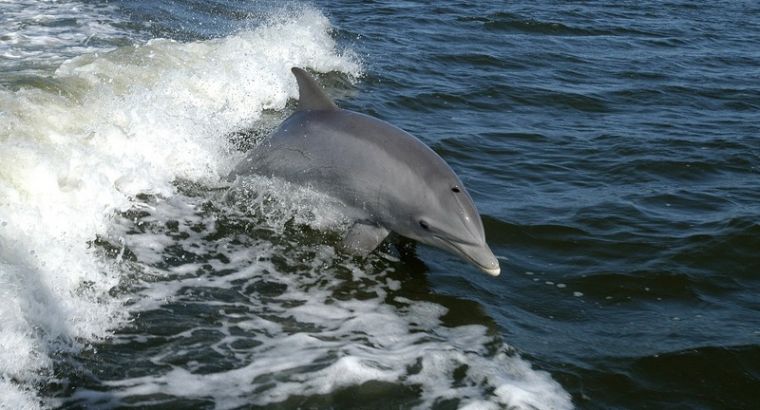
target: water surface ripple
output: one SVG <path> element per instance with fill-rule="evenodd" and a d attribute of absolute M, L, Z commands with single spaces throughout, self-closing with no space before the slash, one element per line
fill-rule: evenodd
<path fill-rule="evenodd" d="M 504 277 L 494 281 L 455 272 L 430 275 L 435 291 L 481 302 L 500 327 L 506 339 L 550 371 L 573 395 L 575 405 L 582 408 L 752 408 L 760 396 L 751 386 L 759 384 L 760 292 L 760 125 L 760 70 L 760 6 L 747 2 L 536 2 L 429 5 L 373 1 L 374 7 L 332 6 L 337 23 L 366 55 L 368 78 L 361 94 L 346 103 L 357 109 L 372 109 L 425 139 L 459 171 L 484 213 L 488 237 L 504 260 Z M 463 265 L 435 251 L 425 252 L 443 260 L 432 266 L 433 272 Z"/>

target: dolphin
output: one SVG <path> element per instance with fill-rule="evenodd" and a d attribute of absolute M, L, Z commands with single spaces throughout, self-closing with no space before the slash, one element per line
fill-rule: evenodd
<path fill-rule="evenodd" d="M 341 247 L 352 254 L 366 256 L 380 244 L 391 231 L 408 238 L 446 250 L 465 259 L 483 271 L 493 276 L 500 275 L 500 264 L 487 244 L 481 219 L 471 197 L 458 177 L 443 159 L 414 136 L 386 122 L 370 116 L 339 108 L 307 72 L 299 68 L 291 68 L 300 89 L 297 111 L 287 118 L 269 138 L 251 151 L 230 174 L 230 180 L 249 174 L 279 178 L 294 184 L 309 186 L 339 200 L 348 207 L 357 218 L 346 234 Z"/>

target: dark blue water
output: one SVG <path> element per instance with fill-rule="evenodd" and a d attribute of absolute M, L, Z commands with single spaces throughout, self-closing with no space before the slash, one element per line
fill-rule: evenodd
<path fill-rule="evenodd" d="M 552 397 L 564 390 L 577 408 L 646 408 L 751 409 L 760 403 L 760 46 L 760 5 L 756 2 L 526 2 L 315 1 L 312 6 L 328 18 L 337 47 L 355 53 L 362 67 L 359 77 L 337 70 L 318 76 L 341 107 L 376 116 L 409 131 L 436 150 L 460 176 L 481 211 L 490 247 L 501 257 L 502 276 L 489 278 L 454 256 L 423 246 L 382 249 L 393 256 L 355 265 L 325 254 L 338 237 L 299 222 L 304 207 L 283 206 L 281 198 L 261 200 L 254 184 L 255 209 L 225 205 L 214 181 L 177 178 L 177 195 L 164 206 L 160 195 L 141 198 L 153 211 L 118 212 L 114 223 L 135 237 L 133 249 L 119 252 L 118 235 L 94 242 L 108 260 L 126 255 L 128 281 L 113 289 L 116 296 L 145 292 L 172 296 L 141 309 L 109 339 L 86 343 L 87 349 L 55 356 L 54 376 L 39 391 L 64 408 L 100 406 L 335 408 L 461 408 L 530 408 L 524 403 L 504 401 L 494 380 L 471 372 L 481 362 L 502 369 L 516 364 L 502 357 L 515 355 L 559 384 L 510 376 Z M 427 356 L 411 356 L 408 363 L 384 362 L 402 350 L 378 350 L 377 369 L 407 369 L 407 375 L 362 378 L 319 390 L 310 375 L 334 364 L 352 341 L 376 348 L 380 345 L 369 330 L 353 333 L 326 321 L 307 327 L 296 304 L 281 302 L 294 289 L 318 301 L 318 309 L 377 299 L 361 318 L 396 309 L 410 331 L 462 355 L 473 355 L 441 382 L 414 382 L 415 375 L 425 374 Z M 142 44 L 150 38 L 170 38 L 182 43 L 214 41 L 267 24 L 287 6 L 216 1 L 110 2 L 124 34 L 111 42 Z M 343 346 L 280 375 L 254 371 L 240 382 L 238 401 L 179 391 L 157 375 L 214 374 L 233 379 L 233 370 L 270 358 L 259 346 L 285 344 L 300 333 Z M 271 109 L 233 134 L 233 147 L 244 148 L 262 139 L 293 107 Z M 234 259 L 241 251 L 265 248 L 267 266 L 250 281 L 236 275 L 264 259 Z M 263 317 L 285 330 L 251 336 L 239 322 Z M 139 254 L 148 232 L 167 241 L 156 262 Z M 303 394 L 286 393 L 262 404 L 257 397 L 277 390 L 278 383 L 303 383 Z M 416 328 L 417 302 L 446 311 Z M 459 336 L 470 330 L 486 339 L 474 339 L 471 353 Z M 534 401 L 533 407 L 562 407 L 568 402 Z M 271 229 L 272 207 L 285 213 Z M 441 392 L 449 383 L 455 389 L 452 398 Z M 163 280 L 155 271 L 174 272 Z"/>
<path fill-rule="evenodd" d="M 758 401 L 760 314 L 760 225 L 759 142 L 760 78 L 760 6 L 750 2 L 552 2 L 460 3 L 431 5 L 408 2 L 378 2 L 348 6 L 326 6 L 344 36 L 366 55 L 368 76 L 360 94 L 346 103 L 396 122 L 431 144 L 461 175 L 483 212 L 489 243 L 510 260 L 503 264 L 504 275 L 497 280 L 459 272 L 461 264 L 426 249 L 419 252 L 429 266 L 432 291 L 478 302 L 499 327 L 505 339 L 553 374 L 573 395 L 575 405 L 586 408 L 752 408 Z"/>

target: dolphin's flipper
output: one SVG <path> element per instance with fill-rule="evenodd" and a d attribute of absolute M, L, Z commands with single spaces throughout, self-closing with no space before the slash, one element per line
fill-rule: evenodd
<path fill-rule="evenodd" d="M 298 110 L 338 110 L 338 108 L 330 98 L 319 85 L 307 72 L 300 68 L 294 67 L 291 70 L 297 81 L 299 89 L 299 101 Z"/>
<path fill-rule="evenodd" d="M 356 222 L 349 230 L 342 244 L 342 248 L 347 252 L 355 255 L 366 256 L 371 252 L 388 236 L 389 232 L 386 228 L 378 225 L 372 225 L 360 222 Z"/>

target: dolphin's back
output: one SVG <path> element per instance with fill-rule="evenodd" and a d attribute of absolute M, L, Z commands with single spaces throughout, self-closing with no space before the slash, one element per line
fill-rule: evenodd
<path fill-rule="evenodd" d="M 296 184 L 309 185 L 340 199 L 348 205 L 363 209 L 374 215 L 380 214 L 397 200 L 409 201 L 409 193 L 400 188 L 406 186 L 424 186 L 425 180 L 439 180 L 443 178 L 457 185 L 458 179 L 445 162 L 429 148 L 411 135 L 381 120 L 347 110 L 334 110 L 298 111 L 288 118 L 270 138 L 250 153 L 248 157 L 236 170 L 235 174 L 255 174 L 277 177 Z"/>
<path fill-rule="evenodd" d="M 391 204 L 402 195 L 407 201 L 415 199 L 407 190 L 395 189 L 394 183 L 399 186 L 426 186 L 431 181 L 443 181 L 452 186 L 461 184 L 456 176 L 446 163 L 427 146 L 403 130 L 373 117 L 338 108 L 311 76 L 300 68 L 292 68 L 299 87 L 299 106 L 296 112 L 283 122 L 270 139 L 254 150 L 233 173 L 238 174 L 258 174 L 278 177 L 294 183 L 310 185 L 339 198 L 348 204 L 370 210 Z M 366 198 L 378 198 L 371 201 Z"/>

